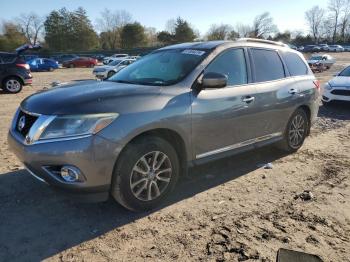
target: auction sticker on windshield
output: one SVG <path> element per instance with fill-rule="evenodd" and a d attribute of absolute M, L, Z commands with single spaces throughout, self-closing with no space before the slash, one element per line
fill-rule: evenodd
<path fill-rule="evenodd" d="M 201 56 L 206 53 L 204 52 L 206 51 L 196 50 L 187 49 L 183 51 L 182 54 L 187 54 Z"/>

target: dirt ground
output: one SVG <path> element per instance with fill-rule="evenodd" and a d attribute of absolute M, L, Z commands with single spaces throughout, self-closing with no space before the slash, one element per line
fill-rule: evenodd
<path fill-rule="evenodd" d="M 4 134 L 0 138 L 0 261 L 173 261 L 275 261 L 278 248 L 285 248 L 317 254 L 327 261 L 350 261 L 350 108 L 348 104 L 340 104 L 326 108 L 321 105 L 318 119 L 304 145 L 298 153 L 287 155 L 271 147 L 225 159 L 190 170 L 190 178 L 181 180 L 171 198 L 161 209 L 148 213 L 131 213 L 111 200 L 105 203 L 92 204 L 73 202 L 31 177 L 7 147 L 6 134 L 12 117 L 21 100 L 57 80 L 64 81 L 92 78 L 91 69 L 62 69 L 51 73 L 34 73 L 33 87 L 25 87 L 23 92 L 17 95 L 0 94 L 0 132 Z M 316 75 L 323 83 L 339 70 L 350 63 L 350 53 L 336 54 L 337 63 L 330 71 Z M 260 168 L 264 163 L 272 163 L 272 169 Z"/>

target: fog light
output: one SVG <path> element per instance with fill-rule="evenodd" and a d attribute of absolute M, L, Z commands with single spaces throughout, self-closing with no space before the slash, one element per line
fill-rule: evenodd
<path fill-rule="evenodd" d="M 67 182 L 75 182 L 79 181 L 80 173 L 79 169 L 75 168 L 77 167 L 69 166 L 63 166 L 60 173 L 62 178 Z"/>

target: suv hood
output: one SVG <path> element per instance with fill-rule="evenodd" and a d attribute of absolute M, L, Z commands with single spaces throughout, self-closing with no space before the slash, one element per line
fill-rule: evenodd
<path fill-rule="evenodd" d="M 21 108 L 26 111 L 33 113 L 49 115 L 85 114 L 102 113 L 109 113 L 113 112 L 120 113 L 131 113 L 140 110 L 147 110 L 148 106 L 152 107 L 152 101 L 157 96 L 159 96 L 161 88 L 158 86 L 150 86 L 123 84 L 109 81 L 102 81 L 90 80 L 72 84 L 64 85 L 32 95 L 25 99 L 21 104 Z"/>
<path fill-rule="evenodd" d="M 350 86 L 350 77 L 341 76 L 337 76 L 335 77 L 329 81 L 329 84 L 333 87 L 346 87 Z"/>

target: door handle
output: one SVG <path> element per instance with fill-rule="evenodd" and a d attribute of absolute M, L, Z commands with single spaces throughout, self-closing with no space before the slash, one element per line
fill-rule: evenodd
<path fill-rule="evenodd" d="M 242 101 L 246 103 L 250 103 L 254 101 L 255 99 L 255 97 L 249 96 L 245 96 L 247 97 L 244 97 L 243 96 Z"/>
<path fill-rule="evenodd" d="M 288 93 L 293 95 L 298 93 L 298 90 L 294 88 L 293 88 L 289 90 Z"/>

